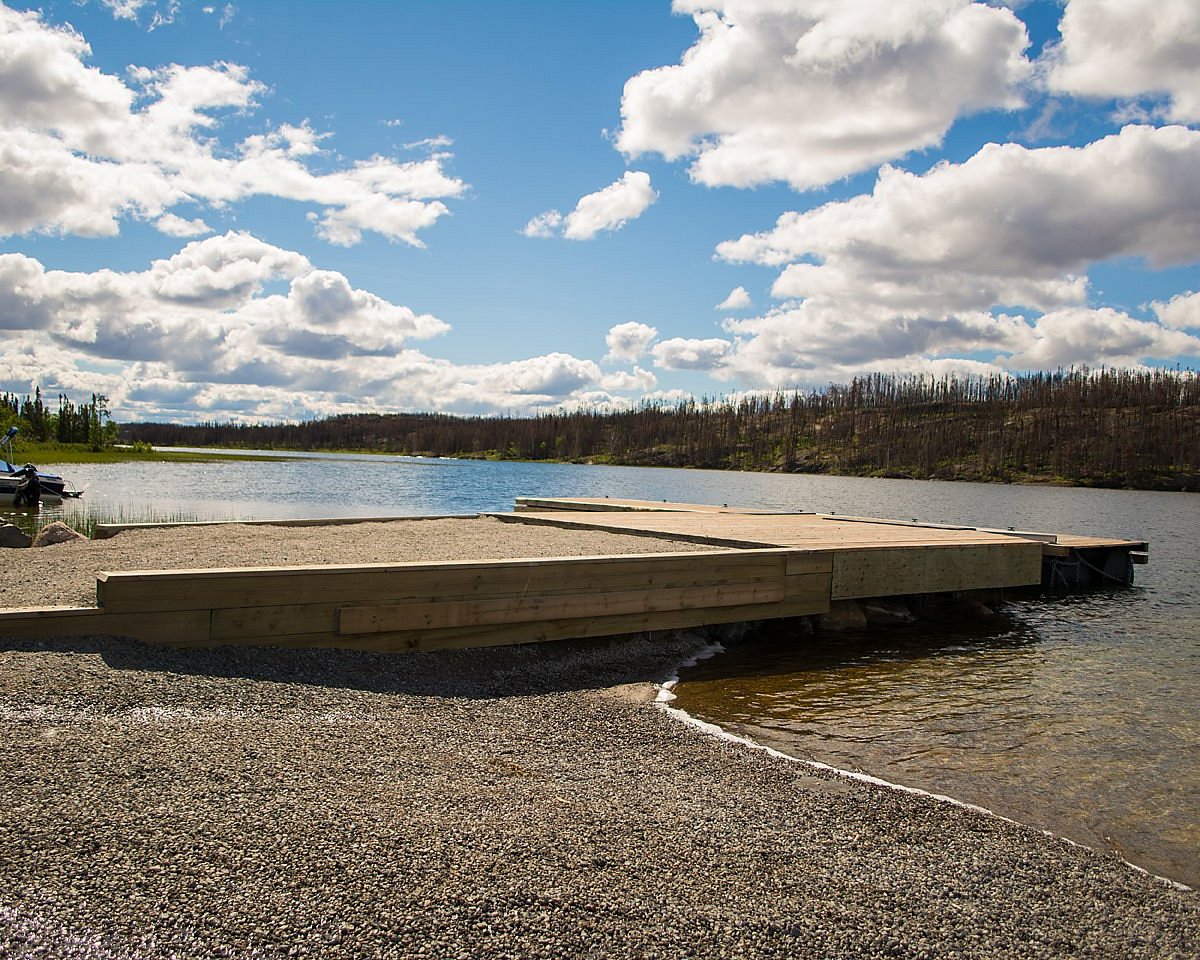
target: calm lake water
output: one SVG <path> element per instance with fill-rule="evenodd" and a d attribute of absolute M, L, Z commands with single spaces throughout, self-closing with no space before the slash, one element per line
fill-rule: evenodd
<path fill-rule="evenodd" d="M 167 516 L 214 519 L 443 514 L 509 510 L 518 495 L 603 496 L 715 503 L 1125 537 L 1151 541 L 1150 564 L 1139 568 L 1133 589 L 1015 601 L 996 623 L 934 625 L 827 641 L 775 632 L 684 672 L 676 706 L 788 753 L 975 803 L 1032 826 L 1118 854 L 1156 874 L 1200 886 L 1200 500 L 1195 495 L 972 484 L 364 456 L 314 456 L 261 462 L 157 463 L 64 466 L 57 470 L 88 490 L 80 507 L 131 520 Z"/>

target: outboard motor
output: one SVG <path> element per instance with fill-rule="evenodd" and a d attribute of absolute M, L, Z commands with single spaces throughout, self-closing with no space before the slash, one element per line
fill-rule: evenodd
<path fill-rule="evenodd" d="M 14 507 L 28 506 L 36 510 L 40 507 L 41 487 L 37 467 L 30 463 L 26 463 L 20 472 L 24 476 L 19 485 L 14 498 Z"/>

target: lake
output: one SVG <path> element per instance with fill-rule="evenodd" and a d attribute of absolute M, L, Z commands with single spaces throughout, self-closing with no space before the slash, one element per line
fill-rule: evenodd
<path fill-rule="evenodd" d="M 714 503 L 1121 537 L 1150 541 L 1150 564 L 1138 568 L 1134 588 L 1013 601 L 997 621 L 917 627 L 832 640 L 790 636 L 778 629 L 683 672 L 675 706 L 786 753 L 979 804 L 1018 821 L 1117 854 L 1154 873 L 1200 886 L 1200 500 L 1195 495 L 1063 488 L 349 455 L 306 455 L 261 461 L 46 466 L 88 489 L 82 502 L 64 509 L 90 509 L 127 520 L 166 516 L 205 519 L 420 515 L 510 510 L 519 495 L 600 496 Z"/>

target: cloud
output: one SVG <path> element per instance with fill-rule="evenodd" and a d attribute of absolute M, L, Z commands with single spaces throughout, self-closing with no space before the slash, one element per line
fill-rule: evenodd
<path fill-rule="evenodd" d="M 638 218 L 657 198 L 657 193 L 652 189 L 649 175 L 640 171 L 627 171 L 620 180 L 595 193 L 584 196 L 578 202 L 575 209 L 565 219 L 564 236 L 569 239 L 590 239 L 602 230 L 613 231 L 621 228 L 630 220 Z"/>
<path fill-rule="evenodd" d="M 212 232 L 211 228 L 201 219 L 186 220 L 174 214 L 164 214 L 154 224 L 155 228 L 167 235 L 181 238 L 199 236 Z"/>
<path fill-rule="evenodd" d="M 1167 327 L 1178 330 L 1200 329 L 1200 292 L 1189 292 L 1176 295 L 1166 302 L 1155 301 L 1151 306 L 1160 322 Z"/>
<path fill-rule="evenodd" d="M 42 291 L 43 270 L 38 262 L 19 254 L 0 254 L 0 329 L 13 330 L 39 331 L 48 328 L 55 318 L 53 305 L 44 298 Z"/>
<path fill-rule="evenodd" d="M 627 171 L 622 178 L 599 191 L 582 197 L 573 211 L 564 217 L 558 210 L 552 210 L 532 218 L 522 232 L 529 237 L 552 237 L 560 234 L 568 239 L 581 240 L 593 239 L 598 232 L 618 230 L 630 220 L 637 218 L 657 200 L 658 194 L 652 189 L 649 175 L 639 171 Z"/>
<path fill-rule="evenodd" d="M 750 384 L 772 386 L 798 382 L 820 383 L 849 371 L 860 372 L 872 369 L 907 370 L 920 365 L 927 357 L 982 352 L 994 354 L 1029 344 L 1028 328 L 1021 317 L 974 312 L 942 317 L 907 315 L 881 307 L 848 309 L 836 301 L 821 298 L 781 307 L 760 317 L 726 322 L 726 330 L 736 338 L 736 348 L 725 360 L 725 370 Z"/>
<path fill-rule="evenodd" d="M 989 109 L 1015 109 L 1023 104 L 1018 89 L 1030 74 L 1025 27 L 1011 10 L 960 0 L 902 3 L 874 0 L 675 0 L 673 10 L 693 16 L 701 35 L 678 64 L 644 71 L 626 82 L 621 106 L 622 124 L 615 143 L 629 157 L 656 152 L 671 161 L 690 156 L 692 179 L 708 186 L 748 186 L 781 180 L 800 190 L 811 189 L 938 143 L 959 116 Z"/>
<path fill-rule="evenodd" d="M 107 8 L 115 19 L 136 20 L 139 13 L 143 8 L 154 3 L 154 0 L 101 0 L 102 5 Z"/>
<path fill-rule="evenodd" d="M 476 381 L 491 393 L 505 393 L 513 397 L 530 397 L 543 402 L 553 401 L 554 398 L 569 395 L 597 383 L 603 377 L 596 363 L 561 353 L 553 353 L 527 360 L 474 368 L 478 372 L 483 372 Z"/>
<path fill-rule="evenodd" d="M 286 419 L 358 411 L 367 406 L 382 410 L 438 410 L 465 413 L 531 413 L 573 406 L 620 408 L 634 402 L 622 394 L 654 388 L 656 377 L 644 369 L 605 374 L 594 361 L 559 353 L 494 364 L 457 365 L 416 350 L 412 344 L 445 335 L 451 328 L 438 318 L 354 287 L 342 273 L 317 268 L 305 257 L 240 231 L 186 243 L 179 251 L 136 272 L 47 270 L 37 259 L 21 254 L 0 254 L 0 389 L 25 391 L 37 382 L 47 393 L 61 388 L 83 394 L 100 388 L 111 397 L 119 419 Z"/>
<path fill-rule="evenodd" d="M 1175 330 L 1165 329 L 1157 324 L 1133 318 L 1123 312 L 1108 308 L 1096 309 L 1074 308 L 1044 314 L 1033 325 L 1030 343 L 1007 359 L 1006 365 L 1014 369 L 1051 369 L 1072 364 L 1134 366 L 1146 357 L 1163 358 L 1183 354 L 1196 354 L 1200 346 L 1200 339 Z"/>
<path fill-rule="evenodd" d="M 928 313 L 1019 305 L 1048 310 L 1085 302 L 1087 290 L 1085 273 L 1090 264 L 1119 257 L 1142 258 L 1155 268 L 1200 260 L 1200 132 L 1177 126 L 1161 128 L 1132 126 L 1084 147 L 1026 148 L 1015 144 L 989 145 L 963 164 L 941 164 L 922 176 L 884 167 L 871 194 L 780 217 L 773 230 L 720 244 L 717 253 L 725 259 L 785 267 L 772 290 L 780 298 L 815 297 Z"/>
<path fill-rule="evenodd" d="M 744 287 L 738 286 L 732 290 L 726 298 L 714 308 L 717 310 L 729 311 L 746 309 L 752 305 L 751 297 Z"/>
<path fill-rule="evenodd" d="M 180 10 L 181 0 L 124 0 L 100 0 L 101 5 L 108 9 L 114 19 L 140 22 L 142 11 L 147 10 L 152 11 L 147 30 L 153 31 L 159 27 L 173 23 Z M 219 23 L 222 28 L 232 19 L 235 9 L 232 4 L 226 4 Z M 201 12 L 212 15 L 216 12 L 213 6 L 203 6 Z"/>
<path fill-rule="evenodd" d="M 436 136 L 402 144 L 403 149 L 410 150 L 416 150 L 429 149 L 434 150 L 441 149 L 454 145 L 454 140 L 446 135 L 438 135 Z M 389 122 L 388 125 L 398 125 L 399 122 Z"/>
<path fill-rule="evenodd" d="M 148 293 L 156 299 L 178 304 L 190 304 L 215 310 L 222 310 L 252 300 L 269 280 L 299 277 L 313 270 L 309 261 L 301 255 L 266 243 L 245 232 L 229 232 L 224 235 L 190 243 L 170 258 L 155 260 L 145 274 L 115 274 L 106 270 L 95 274 L 55 274 L 63 279 L 76 278 L 72 283 L 95 282 L 96 277 L 127 277 L 132 284 L 145 280 Z M 139 304 L 131 303 L 135 311 Z"/>
<path fill-rule="evenodd" d="M 607 354 L 605 359 L 636 360 L 645 353 L 649 345 L 657 336 L 658 332 L 656 328 L 643 323 L 632 321 L 612 326 L 606 336 Z"/>
<path fill-rule="evenodd" d="M 619 372 L 606 375 L 599 381 L 601 386 L 606 390 L 619 391 L 636 391 L 643 394 L 654 389 L 657 385 L 657 379 L 654 374 L 635 365 L 631 372 Z"/>
<path fill-rule="evenodd" d="M 1200 338 L 1108 308 L 1071 307 L 1030 319 L 1019 315 L 968 312 L 938 316 L 906 315 L 881 308 L 848 310 L 835 302 L 819 299 L 784 306 L 759 317 L 726 323 L 735 345 L 714 369 L 714 375 L 760 389 L 786 389 L 843 382 L 881 370 L 912 374 L 980 373 L 1042 369 L 1073 365 L 1137 366 L 1149 360 L 1200 354 Z"/>
<path fill-rule="evenodd" d="M 34 259 L 12 254 L 4 259 L 8 268 L 0 276 L 0 295 L 11 304 L 18 328 L 46 331 L 56 342 L 98 357 L 120 361 L 158 361 L 191 372 L 224 373 L 258 357 L 272 358 L 273 348 L 303 356 L 302 342 L 324 337 L 323 355 L 355 356 L 400 349 L 407 339 L 425 339 L 449 329 L 442 321 L 387 302 L 367 292 L 353 289 L 342 275 L 313 269 L 307 259 L 243 233 L 231 233 L 188 244 L 173 257 L 156 261 L 145 271 L 124 274 L 104 269 L 90 274 L 46 270 Z M 262 295 L 266 284 L 282 279 L 291 282 L 287 295 Z M 282 355 L 276 359 L 285 366 L 292 358 Z"/>
<path fill-rule="evenodd" d="M 703 339 L 673 338 L 656 343 L 651 350 L 657 366 L 669 370 L 716 370 L 723 367 L 734 346 L 731 342 L 717 338 Z"/>
<path fill-rule="evenodd" d="M 1069 0 L 1060 23 L 1061 42 L 1045 55 L 1047 85 L 1051 91 L 1093 98 L 1123 98 L 1164 97 L 1166 101 L 1158 112 L 1168 120 L 1187 123 L 1200 121 L 1200 5 L 1191 0 Z"/>
<path fill-rule="evenodd" d="M 1141 261 L 1156 269 L 1200 261 L 1200 133 L 1183 127 L 1132 127 L 1083 147 L 1026 148 L 1015 144 L 988 145 L 963 164 L 941 163 L 922 176 L 884 167 L 872 193 L 781 216 L 774 229 L 721 244 L 717 254 L 732 262 L 753 262 L 782 269 L 771 292 L 787 302 L 759 317 L 724 321 L 735 346 L 713 368 L 714 375 L 769 388 L 840 381 L 875 370 L 928 373 L 952 363 L 981 364 L 988 369 L 1031 369 L 1073 364 L 1116 365 L 1200 355 L 1200 340 L 1186 333 L 1194 307 L 1187 298 L 1153 305 L 1160 321 L 1138 319 L 1121 310 L 1089 308 L 1087 271 L 1096 263 L 1120 258 Z"/>
<path fill-rule="evenodd" d="M 549 238 L 557 236 L 564 219 L 561 213 L 556 210 L 551 210 L 534 217 L 527 223 L 522 232 L 526 237 L 535 238 Z"/>
<path fill-rule="evenodd" d="M 125 218 L 149 221 L 178 234 L 184 221 L 170 210 L 180 202 L 216 210 L 252 196 L 271 196 L 319 206 L 310 216 L 320 236 L 344 246 L 359 242 L 365 230 L 421 247 L 419 234 L 449 212 L 444 200 L 461 196 L 467 185 L 445 172 L 446 153 L 413 163 L 378 156 L 327 172 L 316 172 L 307 164 L 323 154 L 319 143 L 329 135 L 302 124 L 284 124 L 236 143 L 221 142 L 223 116 L 253 111 L 267 90 L 241 65 L 226 63 L 198 66 L 130 67 L 125 80 L 86 65 L 91 48 L 77 32 L 44 24 L 39 14 L 0 7 L 0 234 L 41 233 L 115 236 Z"/>

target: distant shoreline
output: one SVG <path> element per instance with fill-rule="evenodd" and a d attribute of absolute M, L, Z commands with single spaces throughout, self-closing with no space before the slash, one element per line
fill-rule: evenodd
<path fill-rule="evenodd" d="M 1190 371 L 1103 369 L 1062 371 L 1006 377 L 923 377 L 871 376 L 812 392 L 757 393 L 729 398 L 643 404 L 630 409 L 557 409 L 524 416 L 362 412 L 287 423 L 125 423 L 118 433 L 122 439 L 153 444 L 323 451 L 338 450 L 479 459 L 715 469 L 738 471 L 1011 483 L 1035 483 L 1123 489 L 1200 491 L 1200 374 Z"/>
<path fill-rule="evenodd" d="M 1035 485 L 1097 489 L 1114 489 L 1171 492 L 1200 492 L 1200 475 L 1154 477 L 1152 482 L 1142 485 L 1125 485 L 1093 478 L 1067 478 L 1045 474 L 1017 473 L 1004 477 L 983 475 L 973 472 L 942 473 L 922 476 L 907 472 L 880 469 L 841 471 L 835 469 L 801 470 L 725 467 L 605 457 L 565 458 L 530 458 L 501 455 L 495 452 L 442 454 L 430 452 L 411 453 L 391 450 L 342 448 L 246 448 L 242 451 L 235 447 L 193 445 L 188 443 L 186 452 L 170 446 L 152 447 L 152 453 L 122 457 L 120 447 L 111 461 L 169 459 L 202 461 L 229 458 L 264 460 L 293 455 L 301 456 L 314 454 L 395 457 L 470 461 L 635 467 L 684 470 L 708 470 L 725 473 L 761 473 L 852 477 L 872 479 L 891 479 L 1000 484 L 1005 485 Z M 53 462 L 92 462 L 80 459 L 48 461 Z M 194 449 L 209 449 L 212 453 L 194 453 Z M 269 456 L 257 451 L 270 449 Z"/>
<path fill-rule="evenodd" d="M 348 455 L 495 462 L 564 464 L 691 470 L 709 470 L 726 473 L 762 473 L 999 484 L 1006 485 L 1037 485 L 1094 489 L 1135 490 L 1166 492 L 1200 492 L 1200 473 L 1146 476 L 1145 482 L 1132 484 L 1113 478 L 1079 476 L 1067 477 L 1052 474 L 1012 471 L 1002 477 L 977 471 L 942 469 L 928 474 L 875 467 L 840 469 L 835 465 L 825 464 L 789 469 L 776 466 L 726 466 L 670 462 L 662 457 L 521 457 L 493 451 L 440 453 L 429 451 L 414 452 L 350 447 L 236 447 L 217 444 L 119 444 L 96 452 L 84 444 L 30 443 L 22 443 L 13 451 L 14 463 L 34 462 L 38 465 L 172 461 L 211 462 L 231 459 L 266 461 L 293 456 L 324 455 Z"/>

